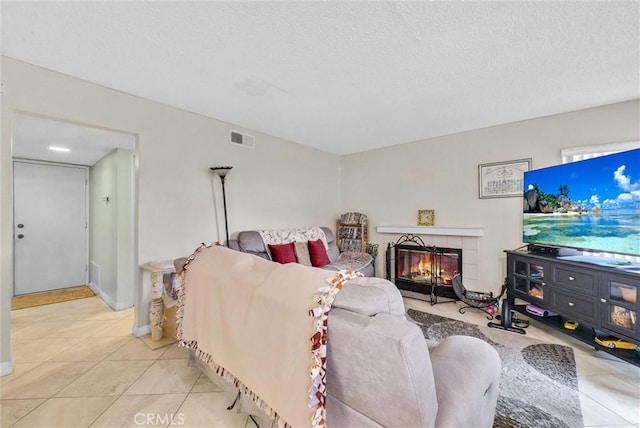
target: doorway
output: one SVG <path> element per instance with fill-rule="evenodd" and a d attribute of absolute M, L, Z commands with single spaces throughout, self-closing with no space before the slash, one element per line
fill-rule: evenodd
<path fill-rule="evenodd" d="M 13 164 L 14 172 L 14 296 L 82 285 L 87 284 L 88 243 L 87 198 L 88 167 L 16 160 Z"/>
<path fill-rule="evenodd" d="M 130 134 L 20 113 L 15 113 L 13 119 L 14 203 L 14 295 L 88 284 L 115 311 L 133 306 L 136 267 L 135 228 L 135 151 L 136 137 Z M 62 219 L 69 221 L 73 226 L 62 226 Z M 25 205 L 24 200 L 32 200 Z"/>

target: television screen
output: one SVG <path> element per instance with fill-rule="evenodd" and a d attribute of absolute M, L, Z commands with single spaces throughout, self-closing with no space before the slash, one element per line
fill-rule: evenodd
<path fill-rule="evenodd" d="M 640 256 L 640 149 L 623 152 L 546 168 L 524 172 L 523 229 L 523 242 L 559 247 L 567 247 L 585 250 L 633 255 Z"/>

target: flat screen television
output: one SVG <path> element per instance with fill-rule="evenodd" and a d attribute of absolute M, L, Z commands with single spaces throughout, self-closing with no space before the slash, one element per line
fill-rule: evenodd
<path fill-rule="evenodd" d="M 523 242 L 542 246 L 563 247 L 592 251 L 640 256 L 640 148 L 605 156 L 524 172 L 523 228 Z"/>

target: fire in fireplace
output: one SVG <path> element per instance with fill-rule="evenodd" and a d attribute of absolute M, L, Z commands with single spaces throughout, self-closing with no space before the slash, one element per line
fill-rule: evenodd
<path fill-rule="evenodd" d="M 396 248 L 397 278 L 404 280 L 412 281 L 425 284 L 435 284 L 452 285 L 452 277 L 460 272 L 461 251 L 456 249 L 442 248 L 435 247 L 430 248 L 407 246 L 400 246 Z"/>
<path fill-rule="evenodd" d="M 447 298 L 456 299 L 452 286 L 452 276 L 462 272 L 462 249 L 433 247 L 409 244 L 395 245 L 395 257 L 393 281 L 399 289 L 432 296 L 441 296 Z"/>

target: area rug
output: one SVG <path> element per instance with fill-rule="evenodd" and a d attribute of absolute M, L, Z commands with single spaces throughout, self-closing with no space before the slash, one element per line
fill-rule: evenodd
<path fill-rule="evenodd" d="M 494 347 L 502 359 L 502 372 L 494 428 L 570 428 L 583 426 L 583 420 L 580 404 L 575 359 L 572 347 L 555 344 L 544 343 L 526 336 L 494 329 L 423 312 L 409 309 L 406 315 L 418 324 L 426 338 L 438 341 L 452 335 L 465 335 L 480 338 Z"/>
<path fill-rule="evenodd" d="M 16 296 L 12 298 L 12 310 L 22 309 L 32 307 L 45 305 L 95 296 L 95 294 L 90 287 L 85 285 L 83 286 L 73 287 L 37 293 Z"/>

